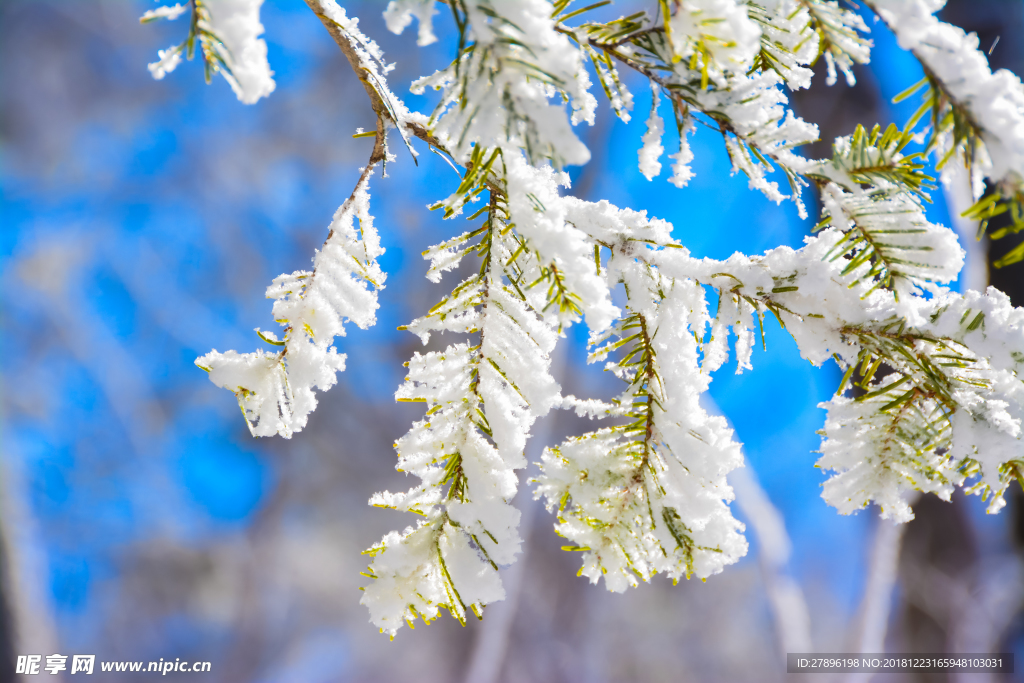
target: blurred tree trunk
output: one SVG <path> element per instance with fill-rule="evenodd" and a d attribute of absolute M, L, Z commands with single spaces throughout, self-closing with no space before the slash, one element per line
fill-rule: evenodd
<path fill-rule="evenodd" d="M 5 514 L 0 522 L 0 683 L 6 683 L 16 681 L 18 677 L 15 673 L 15 625 L 10 576 L 10 563 L 8 524 L 8 519 Z"/>

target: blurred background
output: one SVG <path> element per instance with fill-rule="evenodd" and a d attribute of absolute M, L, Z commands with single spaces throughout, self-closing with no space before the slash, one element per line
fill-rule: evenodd
<path fill-rule="evenodd" d="M 373 142 L 350 135 L 375 123 L 361 87 L 319 21 L 298 0 L 266 0 L 262 17 L 278 90 L 254 107 L 240 104 L 220 77 L 205 86 L 199 63 L 185 63 L 160 83 L 144 67 L 185 35 L 185 20 L 141 26 L 137 19 L 153 3 L 123 0 L 0 0 L 0 257 L 2 622 L 0 680 L 12 680 L 16 654 L 95 654 L 98 660 L 201 660 L 213 663 L 203 680 L 231 682 L 436 681 L 769 681 L 785 679 L 785 651 L 1006 652 L 1024 656 L 1024 508 L 1017 490 L 1001 514 L 986 517 L 982 501 L 957 494 L 952 505 L 927 497 L 915 505 L 916 519 L 900 531 L 879 523 L 875 509 L 842 518 L 819 498 L 823 474 L 814 468 L 824 413 L 815 406 L 835 392 L 837 367 L 812 368 L 783 331 L 770 330 L 767 351 L 755 350 L 753 372 L 718 371 L 710 394 L 744 441 L 749 467 L 736 474 L 737 515 L 748 523 L 749 556 L 705 583 L 658 580 L 618 596 L 576 577 L 577 560 L 552 532 L 553 518 L 522 488 L 524 556 L 504 573 L 509 598 L 463 628 L 447 617 L 389 639 L 373 629 L 359 600 L 365 548 L 412 519 L 365 505 L 372 492 L 411 486 L 395 469 L 393 443 L 423 411 L 392 401 L 407 358 L 421 345 L 413 335 L 394 331 L 431 306 L 459 274 L 428 284 L 420 251 L 462 229 L 424 207 L 452 191 L 457 177 L 435 155 L 421 154 L 418 168 L 404 149 L 370 188 L 388 276 L 376 327 L 337 340 L 349 364 L 302 432 L 290 440 L 251 438 L 232 395 L 212 385 L 192 360 L 211 349 L 248 351 L 260 346 L 253 327 L 273 328 L 264 289 L 276 275 L 307 267 L 337 206 L 348 196 Z M 622 124 L 602 105 L 596 126 L 579 131 L 595 157 L 587 167 L 571 170 L 577 197 L 612 201 L 673 222 L 676 235 L 699 257 L 801 245 L 818 215 L 802 222 L 791 205 L 772 205 L 730 172 L 721 141 L 700 125 L 693 141 L 695 178 L 685 190 L 642 178 L 635 166 L 650 94 L 636 82 L 634 123 Z M 851 133 L 856 123 L 905 123 L 917 102 L 889 103 L 922 74 L 882 25 L 871 21 L 874 63 L 857 69 L 858 86 L 825 88 L 819 72 L 813 91 L 793 95 L 798 113 L 820 125 L 824 142 L 804 153 L 826 157 L 833 136 Z M 1024 70 L 1024 4 L 1019 0 L 953 0 L 941 16 L 977 34 L 995 67 Z M 341 2 L 397 64 L 390 81 L 396 93 L 452 58 L 448 42 L 417 49 L 410 33 L 396 38 L 382 24 L 383 1 Z M 571 328 L 554 371 L 566 394 L 601 397 L 619 391 L 614 379 L 583 363 L 586 329 Z M 1013 246 L 1010 237 L 994 244 L 970 243 L 975 258 L 959 286 L 999 285 L 1024 306 L 1024 267 L 988 272 L 985 263 Z M 591 425 L 561 412 L 537 423 L 527 458 Z M 957 199 L 938 189 L 928 213 L 935 222 L 956 225 Z M 406 94 L 410 107 L 430 111 L 429 100 Z M 612 13 L 645 3 L 617 1 Z M 923 675 L 902 680 L 949 680 Z"/>

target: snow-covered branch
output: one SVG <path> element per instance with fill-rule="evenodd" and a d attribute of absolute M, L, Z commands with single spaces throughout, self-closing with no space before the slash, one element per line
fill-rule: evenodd
<path fill-rule="evenodd" d="M 378 305 L 376 290 L 383 288 L 386 277 L 376 260 L 384 252 L 369 212 L 368 183 L 374 167 L 384 159 L 385 151 L 383 125 L 380 121 L 373 153 L 352 194 L 336 212 L 322 250 L 315 256 L 313 271 L 299 271 L 279 276 L 267 290 L 267 297 L 275 300 L 273 311 L 275 321 L 284 327 L 284 338 L 280 341 L 275 333 L 256 330 L 262 341 L 281 349 L 273 354 L 260 351 L 245 354 L 213 351 L 195 361 L 198 366 L 209 373 L 212 382 L 235 393 L 253 436 L 281 435 L 287 438 L 304 427 L 308 416 L 317 405 L 313 387 L 325 391 L 336 383 L 336 373 L 345 369 L 345 355 L 337 353 L 333 345 L 335 337 L 345 334 L 344 322 L 349 321 L 364 329 L 375 324 Z"/>
<path fill-rule="evenodd" d="M 931 127 L 927 150 L 936 152 L 945 183 L 955 182 L 957 163 L 949 163 L 954 157 L 970 171 L 971 190 L 977 203 L 963 215 L 981 220 L 984 232 L 988 219 L 1010 212 L 1011 225 L 993 234 L 993 239 L 1024 228 L 1024 86 L 1018 76 L 1005 69 L 992 72 L 986 56 L 979 48 L 977 36 L 938 19 L 934 14 L 944 4 L 919 0 L 871 0 L 868 4 L 895 34 L 901 47 L 911 52 L 921 64 L 926 77 L 899 97 L 906 97 L 925 87 L 923 100 L 914 120 L 929 115 Z M 1012 251 L 997 263 L 997 267 L 1024 260 L 1024 246 Z M 985 197 L 987 182 L 992 189 Z"/>
<path fill-rule="evenodd" d="M 607 422 L 544 452 L 534 494 L 558 514 L 556 529 L 582 557 L 581 573 L 617 592 L 662 572 L 674 579 L 715 574 L 747 552 L 742 525 L 732 516 L 727 475 L 744 462 L 726 419 L 706 413 L 699 399 L 733 352 L 738 373 L 752 369 L 752 348 L 769 343 L 765 319 L 773 316 L 815 366 L 834 359 L 846 373 L 828 409 L 819 467 L 833 472 L 823 496 L 843 514 L 877 503 L 884 517 L 907 520 L 914 490 L 948 497 L 957 485 L 989 498 L 996 511 L 1012 478 L 1023 479 L 1024 313 L 997 290 L 956 294 L 947 289 L 963 267 L 963 251 L 951 229 L 927 221 L 922 205 L 934 187 L 922 164 L 926 155 L 957 155 L 1000 190 L 971 209 L 977 219 L 1012 210 L 1024 227 L 1024 105 L 1020 82 L 1002 72 L 992 74 L 974 39 L 935 19 L 926 0 L 873 0 L 870 4 L 926 67 L 933 136 L 916 152 L 914 125 L 866 128 L 834 141 L 832 159 L 804 159 L 795 149 L 818 138 L 818 127 L 793 115 L 785 90 L 810 87 L 812 62 L 823 54 L 831 83 L 871 57 L 862 18 L 831 0 L 775 0 L 755 5 L 732 0 L 658 0 L 656 12 L 592 21 L 602 3 L 575 8 L 571 0 L 449 0 L 456 54 L 449 66 L 413 84 L 439 93 L 432 115 L 413 112 L 389 89 L 383 52 L 333 0 L 305 0 L 344 54 L 378 118 L 373 150 L 352 195 L 340 206 L 312 270 L 281 275 L 268 290 L 283 336 L 257 331 L 275 352 L 208 354 L 197 361 L 215 383 L 235 393 L 254 435 L 294 434 L 345 365 L 333 344 L 347 322 L 371 326 L 385 277 L 375 260 L 383 252 L 369 212 L 368 182 L 377 166 L 390 161 L 386 135 L 394 127 L 416 159 L 416 138 L 442 154 L 461 173 L 461 182 L 431 207 L 482 223 L 427 250 L 427 278 L 436 283 L 468 259 L 479 267 L 406 329 L 424 340 L 448 332 L 471 337 L 413 357 L 397 400 L 424 403 L 425 414 L 397 444 L 400 469 L 420 479 L 409 492 L 374 494 L 372 504 L 422 515 L 419 523 L 374 545 L 363 601 L 377 626 L 393 636 L 404 621 L 433 620 L 444 607 L 461 621 L 504 595 L 497 568 L 512 562 L 519 548 L 518 513 L 511 503 L 531 426 L 556 406 Z M 720 132 L 735 171 L 776 203 L 790 197 L 804 214 L 802 190 L 814 184 L 822 200 L 822 218 L 804 246 L 718 260 L 695 258 L 672 237 L 672 225 L 637 211 L 569 197 L 563 165 L 587 163 L 589 153 L 572 128 L 597 116 L 590 78 L 595 77 L 616 115 L 628 121 L 634 98 L 618 70 L 627 69 L 650 83 L 653 100 L 639 155 L 640 170 L 649 180 L 661 173 L 667 103 L 679 140 L 669 182 L 681 188 L 693 175 L 688 135 L 699 122 Z M 151 68 L 159 79 L 199 45 L 208 75 L 221 71 L 245 103 L 273 90 L 256 0 L 195 0 L 147 12 L 143 21 L 192 15 L 188 37 Z M 564 396 L 549 372 L 551 352 L 566 327 L 583 322 L 591 329 L 590 362 L 602 361 L 626 386 L 611 403 Z M 434 1 L 392 0 L 384 13 L 389 30 L 400 32 L 417 19 L 419 45 L 434 42 Z M 788 194 L 769 175 L 781 169 Z"/>

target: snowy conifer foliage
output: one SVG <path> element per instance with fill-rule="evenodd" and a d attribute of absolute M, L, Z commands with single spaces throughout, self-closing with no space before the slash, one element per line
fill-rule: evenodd
<path fill-rule="evenodd" d="M 532 424 L 551 409 L 574 410 L 595 420 L 594 429 L 544 451 L 534 492 L 558 518 L 555 529 L 582 558 L 580 573 L 616 592 L 662 573 L 673 579 L 712 576 L 747 552 L 743 526 L 732 516 L 727 475 L 744 461 L 727 421 L 704 410 L 700 397 L 732 355 L 738 372 L 750 370 L 753 345 L 764 344 L 766 317 L 783 325 L 812 364 L 835 360 L 846 373 L 827 409 L 819 466 L 832 473 L 823 496 L 844 515 L 875 502 L 885 517 L 910 520 L 909 493 L 918 489 L 947 499 L 957 485 L 984 496 L 997 511 L 1012 479 L 1024 480 L 1024 313 L 998 291 L 955 293 L 948 288 L 963 266 L 964 253 L 951 229 L 928 222 L 922 207 L 933 187 L 921 161 L 933 154 L 941 169 L 963 164 L 973 175 L 978 203 L 967 213 L 978 219 L 1013 211 L 1015 231 L 1024 225 L 1024 87 L 1008 72 L 992 73 L 975 37 L 935 19 L 941 0 L 873 0 L 867 4 L 925 66 L 925 103 L 905 130 L 861 127 L 834 142 L 831 159 L 808 159 L 797 148 L 818 138 L 817 127 L 792 113 L 787 92 L 810 86 L 812 63 L 826 59 L 829 85 L 871 57 L 868 25 L 860 15 L 832 0 L 651 0 L 649 10 L 601 21 L 611 8 L 562 0 L 391 0 L 383 15 L 397 34 L 417 21 L 420 46 L 436 41 L 434 21 L 452 22 L 453 62 L 412 87 L 438 93 L 432 113 L 411 112 L 389 88 L 383 53 L 334 0 L 305 0 L 350 62 L 377 117 L 374 149 L 354 191 L 339 209 L 311 270 L 279 276 L 267 290 L 284 337 L 257 330 L 271 351 L 210 353 L 197 361 L 214 383 L 235 393 L 253 435 L 294 435 L 345 365 L 334 345 L 349 321 L 363 329 L 375 323 L 376 290 L 385 285 L 367 185 L 376 167 L 387 159 L 390 130 L 413 151 L 428 145 L 461 169 L 462 180 L 434 205 L 448 218 L 468 213 L 472 228 L 428 250 L 428 280 L 451 282 L 450 293 L 404 328 L 424 340 L 447 331 L 470 337 L 441 350 L 414 354 L 396 399 L 424 403 L 425 413 L 396 444 L 400 469 L 419 478 L 411 491 L 375 493 L 370 504 L 418 513 L 417 525 L 388 534 L 373 548 L 363 600 L 375 625 L 393 636 L 405 622 L 434 620 L 442 607 L 461 621 L 504 596 L 497 568 L 513 562 L 521 544 L 514 497 Z M 681 187 L 693 176 L 688 135 L 699 122 L 718 131 L 736 171 L 774 202 L 793 201 L 802 214 L 810 186 L 821 199 L 820 222 L 803 247 L 719 260 L 693 258 L 666 222 L 632 209 L 574 199 L 562 168 L 591 156 L 572 128 L 595 120 L 599 89 L 617 116 L 629 119 L 635 99 L 627 83 L 645 82 L 652 98 L 638 165 L 648 180 L 661 174 L 667 121 L 674 136 L 670 182 Z M 143 21 L 191 16 L 183 44 L 162 52 L 150 71 L 159 79 L 199 46 L 207 74 L 222 72 L 242 102 L 251 103 L 274 89 L 259 20 L 260 0 L 195 0 L 146 12 Z M 589 362 L 602 363 L 622 381 L 622 392 L 610 403 L 564 395 L 550 373 L 551 354 L 565 328 L 586 323 L 592 336 Z M 469 258 L 475 271 L 459 283 L 448 273 Z M 914 127 L 928 116 L 931 126 L 920 136 Z"/>

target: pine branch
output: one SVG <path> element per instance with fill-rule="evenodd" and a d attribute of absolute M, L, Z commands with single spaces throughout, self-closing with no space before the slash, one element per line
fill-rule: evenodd
<path fill-rule="evenodd" d="M 747 546 L 730 511 L 727 473 L 743 461 L 726 420 L 707 414 L 699 400 L 735 345 L 737 373 L 750 368 L 757 331 L 766 347 L 765 318 L 771 312 L 813 365 L 834 358 L 847 372 L 828 410 L 820 466 L 835 471 L 825 495 L 843 513 L 877 502 L 885 514 L 907 519 L 906 493 L 915 488 L 945 496 L 965 482 L 997 509 L 1011 479 L 1024 480 L 1020 443 L 1024 413 L 1024 313 L 995 292 L 954 294 L 941 286 L 956 277 L 964 257 L 952 232 L 925 220 L 922 203 L 934 187 L 921 159 L 939 149 L 942 165 L 962 150 L 980 165 L 993 138 L 984 111 L 954 98 L 958 91 L 940 68 L 925 72 L 934 133 L 922 152 L 905 154 L 914 127 L 864 130 L 835 141 L 831 160 L 807 161 L 794 149 L 817 138 L 817 128 L 793 116 L 781 84 L 806 88 L 816 56 L 845 72 L 866 61 L 870 45 L 859 17 L 831 0 L 784 0 L 771 10 L 730 0 L 699 10 L 691 3 L 658 2 L 660 12 L 567 26 L 606 4 L 541 3 L 450 0 L 458 51 L 451 65 L 414 85 L 441 91 L 433 117 L 412 113 L 388 88 L 383 54 L 333 0 L 307 0 L 363 85 L 377 122 L 374 145 L 355 189 L 339 209 L 313 269 L 279 277 L 268 290 L 285 337 L 256 330 L 274 352 L 210 354 L 199 361 L 214 382 L 235 392 L 253 434 L 296 432 L 345 363 L 331 344 L 346 322 L 371 326 L 385 277 L 375 260 L 382 251 L 368 208 L 368 181 L 377 165 L 389 161 L 386 132 L 395 126 L 415 157 L 412 138 L 423 140 L 460 174 L 453 192 L 433 205 L 448 220 L 486 199 L 467 219 L 481 222 L 425 251 L 431 282 L 475 256 L 480 265 L 423 315 L 402 328 L 422 338 L 446 331 L 477 338 L 413 356 L 396 400 L 425 403 L 426 412 L 396 444 L 399 470 L 414 474 L 420 482 L 405 493 L 377 493 L 372 504 L 422 515 L 419 526 L 390 534 L 372 548 L 363 603 L 382 632 L 433 620 L 444 607 L 461 623 L 503 595 L 497 567 L 511 563 L 519 547 L 518 512 L 510 504 L 532 422 L 556 405 L 612 422 L 545 451 L 536 493 L 558 512 L 557 528 L 583 556 L 582 574 L 620 591 L 659 574 L 706 578 L 744 555 Z M 591 61 L 617 115 L 628 120 L 633 100 L 618 71 L 624 67 L 648 79 L 654 92 L 640 168 L 649 178 L 660 173 L 664 124 L 658 110 L 663 92 L 673 109 L 680 145 L 671 182 L 682 187 L 691 175 L 687 135 L 696 120 L 720 133 L 735 169 L 775 202 L 786 197 L 766 175 L 780 168 L 799 207 L 802 188 L 815 182 L 825 205 L 822 222 L 803 247 L 720 261 L 693 258 L 672 236 L 672 225 L 637 212 L 565 196 L 568 177 L 557 168 L 589 157 L 570 126 L 595 116 L 585 61 Z M 591 361 L 602 361 L 626 386 L 611 403 L 563 397 L 547 369 L 560 331 L 584 317 L 591 330 Z M 1024 192 L 1011 167 L 992 194 L 967 212 L 981 220 L 1011 211 L 1010 233 L 1024 227 Z M 385 16 L 392 31 L 420 19 L 420 42 L 432 40 L 432 3 L 409 0 L 390 4 Z M 210 74 L 233 64 L 220 48 L 194 0 L 190 45 L 198 41 Z M 158 77 L 179 62 L 185 43 L 151 68 Z M 185 7 L 149 11 L 143 20 L 178 17 Z M 623 285 L 625 312 L 612 304 L 612 290 Z M 719 306 L 712 316 L 706 295 L 715 295 Z"/>
<path fill-rule="evenodd" d="M 687 317 L 697 315 L 679 307 L 679 300 L 703 304 L 699 284 L 665 279 L 645 257 L 645 248 L 657 248 L 654 240 L 621 234 L 597 243 L 610 251 L 607 273 L 625 284 L 629 312 L 604 334 L 592 338 L 588 362 L 604 360 L 614 353 L 618 358 L 605 366 L 627 384 L 626 389 L 602 413 L 623 423 L 571 438 L 556 448 L 545 451 L 536 490 L 558 514 L 556 532 L 573 542 L 562 549 L 584 553 L 580 572 L 596 583 L 603 576 L 609 590 L 620 591 L 663 572 L 675 581 L 695 574 L 703 579 L 736 560 L 746 546 L 736 532 L 736 524 L 719 496 L 725 473 L 740 462 L 738 448 L 724 422 L 706 415 L 692 392 L 692 380 L 702 374 L 697 362 L 698 341 L 688 328 Z M 702 489 L 700 521 L 693 518 L 692 495 Z M 587 207 L 579 202 L 579 225 Z"/>
<path fill-rule="evenodd" d="M 762 190 L 772 199 L 778 201 L 784 197 L 773 184 L 763 179 L 764 173 L 773 171 L 770 161 L 778 164 L 785 174 L 794 199 L 803 211 L 799 198 L 800 190 L 806 184 L 801 175 L 805 162 L 791 152 L 794 147 L 817 140 L 817 134 L 792 117 L 782 120 L 782 116 L 750 127 L 736 123 L 727 110 L 730 105 L 754 111 L 762 104 L 758 99 L 768 91 L 746 77 L 722 76 L 726 83 L 709 90 L 707 61 L 699 72 L 673 61 L 670 38 L 664 31 L 633 30 L 629 53 L 624 51 L 621 42 L 602 42 L 600 27 L 585 27 L 594 32 L 587 41 L 588 48 L 604 55 L 606 63 L 614 61 L 640 73 L 666 93 L 681 125 L 695 112 L 705 116 L 701 121 L 721 134 L 736 170 L 742 171 L 750 178 L 751 186 Z M 744 91 L 738 95 L 731 92 L 729 85 Z M 765 97 L 764 105 L 773 106 L 775 101 Z M 568 33 L 573 31 L 559 25 L 558 30 Z M 793 135 L 793 139 L 786 139 L 786 134 Z"/>
<path fill-rule="evenodd" d="M 501 592 L 497 566 L 511 562 L 520 542 L 516 528 L 519 513 L 509 504 L 516 488 L 514 470 L 525 466 L 521 452 L 532 422 L 550 408 L 558 389 L 547 370 L 557 332 L 540 320 L 541 314 L 514 283 L 536 270 L 533 256 L 508 220 L 507 197 L 484 170 L 474 174 L 472 168 L 457 193 L 490 192 L 482 227 L 425 253 L 437 275 L 470 253 L 481 259 L 479 271 L 462 282 L 424 316 L 403 327 L 427 340 L 433 332 L 449 331 L 479 335 L 476 345 L 454 344 L 442 352 L 417 353 L 408 364 L 410 371 L 397 400 L 425 402 L 427 415 L 396 443 L 400 469 L 419 476 L 422 484 L 403 494 L 380 493 L 370 501 L 375 505 L 418 513 L 427 518 L 417 529 L 390 535 L 373 548 L 375 559 L 367 575 L 375 579 L 363 599 L 377 625 L 393 635 L 403 620 L 410 624 L 419 615 L 428 623 L 442 606 L 463 622 L 468 609 L 478 616 Z M 420 559 L 406 569 L 392 563 L 411 552 Z M 467 563 L 475 568 L 472 576 L 465 574 Z M 396 592 L 406 604 L 396 606 Z"/>
<path fill-rule="evenodd" d="M 929 199 L 925 191 L 933 188 L 933 178 L 923 172 L 922 152 L 906 155 L 901 152 L 913 138 L 911 130 L 901 131 L 891 124 L 882 135 L 877 124 L 869 134 L 859 125 L 853 135 L 836 139 L 831 162 L 817 162 L 806 175 L 819 186 L 824 206 L 823 217 L 814 231 L 833 225 L 846 234 L 829 256 L 832 260 L 845 259 L 844 274 L 855 273 L 855 282 L 866 280 L 880 287 L 906 292 L 911 288 L 925 286 L 930 282 L 946 283 L 956 278 L 964 257 L 951 230 L 927 222 L 921 202 Z"/>
<path fill-rule="evenodd" d="M 1019 147 L 1020 104 L 1013 91 L 1020 89 L 1020 80 L 1005 70 L 993 75 L 985 57 L 977 49 L 977 38 L 968 37 L 962 30 L 943 23 L 931 16 L 924 17 L 913 15 L 910 20 L 919 26 L 919 35 L 909 39 L 909 51 L 919 62 L 925 75 L 923 79 L 896 97 L 895 101 L 906 99 L 923 88 L 922 103 L 907 125 L 908 131 L 928 114 L 931 130 L 925 145 L 924 155 L 937 154 L 936 168 L 940 171 L 955 160 L 966 168 L 971 178 L 976 203 L 963 212 L 962 216 L 979 222 L 979 238 L 986 233 L 991 218 L 1009 213 L 1012 224 L 990 235 L 994 239 L 1020 232 L 1024 227 L 1024 169 L 1020 168 L 1021 160 L 1014 149 Z M 887 3 L 872 0 L 866 4 L 897 36 L 901 36 L 898 13 Z M 1002 267 L 1024 260 L 1024 247 L 1005 255 L 995 266 Z M 901 12 L 923 11 L 918 5 L 899 6 Z M 990 184 L 988 192 L 983 194 L 982 178 L 987 178 Z M 993 169 L 993 158 L 1002 156 L 997 169 Z M 964 66 L 952 73 L 950 64 Z M 1006 99 L 994 102 L 992 94 Z"/>
<path fill-rule="evenodd" d="M 828 84 L 832 85 L 836 80 L 836 65 L 842 71 L 849 85 L 854 85 L 855 78 L 852 72 L 853 64 L 866 64 L 869 60 L 872 43 L 859 35 L 858 31 L 867 33 L 868 29 L 858 14 L 842 7 L 835 0 L 798 0 L 799 4 L 808 11 L 812 25 L 819 37 L 819 57 L 825 55 L 829 73 Z"/>

